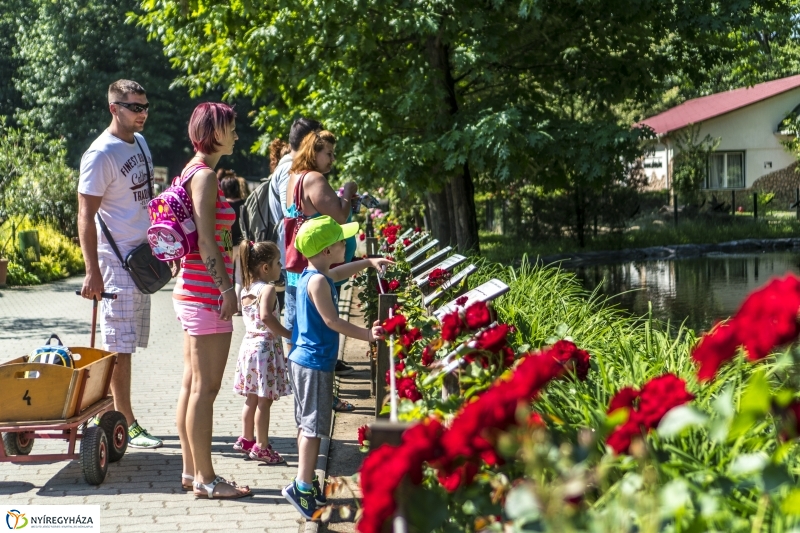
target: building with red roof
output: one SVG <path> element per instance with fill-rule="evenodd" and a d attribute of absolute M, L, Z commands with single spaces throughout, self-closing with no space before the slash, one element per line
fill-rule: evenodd
<path fill-rule="evenodd" d="M 797 113 L 800 106 L 800 74 L 785 78 L 689 100 L 664 112 L 642 121 L 634 126 L 651 128 L 657 136 L 657 142 L 644 160 L 645 170 L 652 188 L 670 188 L 672 160 L 677 149 L 677 138 L 691 126 L 698 128 L 698 139 L 704 139 L 707 135 L 719 142 L 715 151 L 709 158 L 705 188 L 714 190 L 725 189 L 734 190 L 752 188 L 755 182 L 796 163 L 795 157 L 784 148 L 781 141 L 787 138 L 785 128 L 780 127 L 786 117 Z M 796 180 L 800 182 L 800 174 Z"/>

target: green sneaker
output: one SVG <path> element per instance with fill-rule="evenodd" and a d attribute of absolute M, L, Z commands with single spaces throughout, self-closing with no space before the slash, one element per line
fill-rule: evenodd
<path fill-rule="evenodd" d="M 144 448 L 153 449 L 161 447 L 163 444 L 162 440 L 151 435 L 135 421 L 134 421 L 128 429 L 128 446 L 134 448 Z"/>

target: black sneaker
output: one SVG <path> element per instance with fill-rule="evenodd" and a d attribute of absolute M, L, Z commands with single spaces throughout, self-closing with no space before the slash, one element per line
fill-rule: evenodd
<path fill-rule="evenodd" d="M 316 503 L 314 497 L 314 489 L 308 492 L 301 491 L 297 486 L 294 479 L 290 484 L 283 488 L 281 492 L 288 502 L 292 504 L 305 519 L 311 520 L 316 510 Z"/>
<path fill-rule="evenodd" d="M 341 360 L 337 360 L 335 371 L 335 376 L 345 376 L 353 374 L 356 371 L 353 367 L 346 364 Z"/>
<path fill-rule="evenodd" d="M 312 482 L 313 486 L 314 495 L 314 499 L 317 506 L 323 506 L 328 504 L 327 499 L 324 493 L 321 488 L 321 484 L 317 475 L 315 475 Z"/>

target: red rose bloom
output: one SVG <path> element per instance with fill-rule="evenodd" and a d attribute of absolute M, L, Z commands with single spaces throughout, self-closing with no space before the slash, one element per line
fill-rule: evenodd
<path fill-rule="evenodd" d="M 397 239 L 398 238 L 394 235 L 389 235 L 386 239 L 387 243 L 390 245 L 394 245 Z"/>
<path fill-rule="evenodd" d="M 508 346 L 504 346 L 501 352 L 503 356 L 503 367 L 510 367 L 513 365 L 516 358 L 516 354 L 512 348 Z"/>
<path fill-rule="evenodd" d="M 431 287 L 436 287 L 441 285 L 450 278 L 450 274 L 446 269 L 437 268 L 430 272 L 428 276 L 428 282 Z"/>
<path fill-rule="evenodd" d="M 382 230 L 382 235 L 387 238 L 391 236 L 396 238 L 397 233 L 400 231 L 401 227 L 400 225 L 389 225 Z"/>
<path fill-rule="evenodd" d="M 506 338 L 509 330 L 508 326 L 504 324 L 500 324 L 482 332 L 476 339 L 478 349 L 489 351 L 493 353 L 499 352 L 506 344 Z"/>
<path fill-rule="evenodd" d="M 388 285 L 390 291 L 393 292 L 397 290 L 400 286 L 401 285 L 399 281 L 397 280 L 391 280 Z"/>
<path fill-rule="evenodd" d="M 533 428 L 544 427 L 546 426 L 545 422 L 542 416 L 538 412 L 533 411 L 529 416 L 527 422 L 529 428 Z"/>
<path fill-rule="evenodd" d="M 362 425 L 357 429 L 358 435 L 358 442 L 360 447 L 364 446 L 366 440 L 369 440 L 369 427 L 366 425 Z"/>
<path fill-rule="evenodd" d="M 560 340 L 553 345 L 551 352 L 554 357 L 566 365 L 571 365 L 576 375 L 581 382 L 587 378 L 590 367 L 590 355 L 586 351 L 578 349 L 573 343 L 565 340 Z"/>
<path fill-rule="evenodd" d="M 676 407 L 690 402 L 695 396 L 686 390 L 685 381 L 672 374 L 668 373 L 654 378 L 643 385 L 640 392 L 631 387 L 626 387 L 620 390 L 612 399 L 609 405 L 608 414 L 626 406 L 630 411 L 628 420 L 613 431 L 606 441 L 616 454 L 627 453 L 633 436 L 644 434 L 656 428 L 667 412 Z"/>
<path fill-rule="evenodd" d="M 476 330 L 489 325 L 491 322 L 491 315 L 488 306 L 483 302 L 475 302 L 466 309 L 465 314 L 465 321 L 468 329 Z"/>
<path fill-rule="evenodd" d="M 462 325 L 462 321 L 457 311 L 443 316 L 441 323 L 442 340 L 453 342 L 461 332 Z"/>
<path fill-rule="evenodd" d="M 387 246 L 386 250 L 390 253 L 394 252 L 394 246 Z"/>
<path fill-rule="evenodd" d="M 466 302 L 468 301 L 468 297 L 466 296 L 460 296 L 462 297 L 458 297 L 455 302 L 457 306 L 463 307 Z"/>
<path fill-rule="evenodd" d="M 401 398 L 406 398 L 412 401 L 416 401 L 422 399 L 422 396 L 416 386 L 415 379 L 412 377 L 402 377 L 396 381 L 398 397 Z"/>
<path fill-rule="evenodd" d="M 673 374 L 669 373 L 649 380 L 642 388 L 639 398 L 639 404 L 637 412 L 640 423 L 651 429 L 656 428 L 665 414 L 673 408 L 687 403 L 694 399 L 694 395 L 686 391 L 686 382 Z"/>
<path fill-rule="evenodd" d="M 413 242 L 409 239 L 407 238 L 403 240 L 403 244 L 406 248 L 407 247 Z"/>
<path fill-rule="evenodd" d="M 440 471 L 437 475 L 439 481 L 448 492 L 455 492 L 459 487 L 469 485 L 473 480 L 480 467 L 473 461 L 468 461 L 456 468 L 450 473 Z"/>
<path fill-rule="evenodd" d="M 359 235 L 359 239 L 360 241 L 364 241 L 366 238 L 366 234 L 363 233 Z"/>
<path fill-rule="evenodd" d="M 794 341 L 800 333 L 797 314 L 800 309 L 800 279 L 791 273 L 782 279 L 774 279 L 760 289 L 753 292 L 747 297 L 738 311 L 727 323 L 718 325 L 709 333 L 703 336 L 692 354 L 693 359 L 699 363 L 698 377 L 702 382 L 713 378 L 721 365 L 735 356 L 739 346 L 745 346 L 750 361 L 757 361 L 767 356 L 776 348 Z"/>
<path fill-rule="evenodd" d="M 414 233 L 419 233 L 423 230 L 419 227 L 415 227 L 414 229 Z"/>
<path fill-rule="evenodd" d="M 610 401 L 607 413 L 610 414 L 621 408 L 633 409 L 641 393 L 636 389 L 632 387 L 624 387 L 618 391 Z"/>
<path fill-rule="evenodd" d="M 395 511 L 397 506 L 394 500 L 394 494 L 402 479 L 407 474 L 412 484 L 419 485 L 422 480 L 422 465 L 436 457 L 439 453 L 438 441 L 443 430 L 442 424 L 432 418 L 408 429 L 402 436 L 402 444 L 398 446 L 383 445 L 369 453 L 365 459 L 360 470 L 360 481 L 363 497 L 363 513 L 361 521 L 356 526 L 360 533 L 379 533 L 384 523 Z"/>
<path fill-rule="evenodd" d="M 405 317 L 401 314 L 395 314 L 393 317 L 389 318 L 383 322 L 382 327 L 386 331 L 387 335 L 395 334 L 396 335 L 402 335 L 406 330 L 406 326 L 407 322 Z"/>
<path fill-rule="evenodd" d="M 406 350 L 410 348 L 413 343 L 423 338 L 420 332 L 419 328 L 412 328 L 402 335 L 400 341 L 402 345 Z"/>
<path fill-rule="evenodd" d="M 423 350 L 421 358 L 421 364 L 424 366 L 429 366 L 435 359 L 436 352 L 433 349 L 431 345 L 427 345 Z"/>

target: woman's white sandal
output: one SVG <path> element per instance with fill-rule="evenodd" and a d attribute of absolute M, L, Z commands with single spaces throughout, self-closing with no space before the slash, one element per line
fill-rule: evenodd
<path fill-rule="evenodd" d="M 251 496 L 250 490 L 248 486 L 239 487 L 235 482 L 230 482 L 218 475 L 211 484 L 204 484 L 197 481 L 193 482 L 194 488 L 195 489 L 194 494 L 196 498 L 221 499 L 236 499 Z M 215 488 L 220 483 L 224 483 L 229 485 L 235 489 L 246 489 L 248 492 L 237 492 L 231 495 L 214 495 L 213 492 Z M 205 490 L 207 494 L 198 493 L 197 490 Z"/>
<path fill-rule="evenodd" d="M 182 490 L 187 491 L 193 491 L 193 486 L 194 476 L 187 474 L 183 473 L 181 476 L 181 484 Z M 188 480 L 189 481 L 189 485 L 184 484 L 184 480 Z"/>

